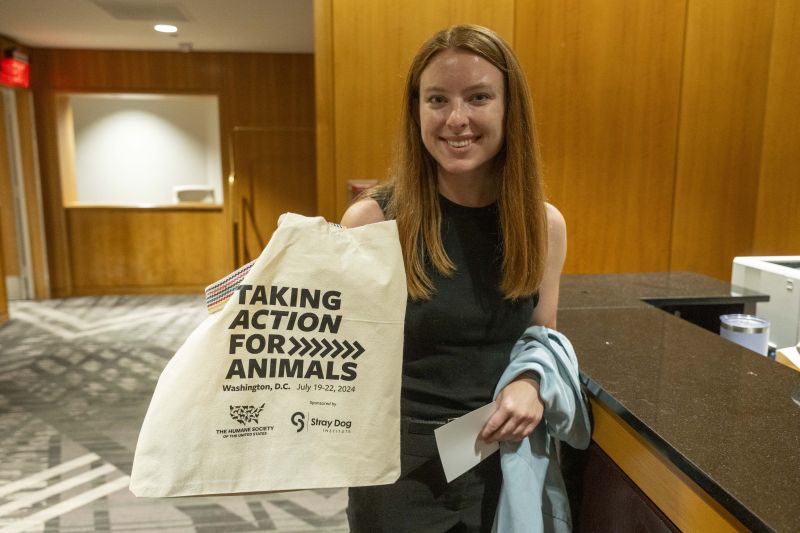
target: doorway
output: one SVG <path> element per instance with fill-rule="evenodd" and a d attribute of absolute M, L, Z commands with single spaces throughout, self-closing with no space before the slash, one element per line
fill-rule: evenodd
<path fill-rule="evenodd" d="M 231 142 L 233 169 L 233 222 L 236 265 L 242 265 L 258 257 L 276 228 L 278 217 L 286 211 L 313 217 L 316 213 L 315 156 L 315 133 L 313 128 L 278 128 L 236 127 Z"/>
<path fill-rule="evenodd" d="M 19 123 L 17 94 L 14 89 L 2 87 L 0 103 L 0 198 L 2 205 L 0 212 L 0 235 L 2 242 L 2 252 L 4 277 L 3 281 L 8 299 L 13 300 L 31 299 L 35 297 L 35 291 L 28 208 L 24 175 L 22 146 Z"/>

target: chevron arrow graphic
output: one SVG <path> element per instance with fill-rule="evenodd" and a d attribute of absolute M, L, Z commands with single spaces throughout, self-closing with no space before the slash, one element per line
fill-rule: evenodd
<path fill-rule="evenodd" d="M 312 344 L 313 342 L 314 348 L 309 354 L 312 357 L 318 353 L 322 347 L 322 346 L 318 340 L 312 338 L 311 340 Z"/>
<path fill-rule="evenodd" d="M 353 345 L 356 349 L 356 352 L 352 355 L 352 359 L 357 359 L 365 350 L 362 345 L 358 342 L 354 341 Z"/>
<path fill-rule="evenodd" d="M 294 337 L 289 337 L 289 339 L 293 346 L 289 351 L 287 354 L 292 355 L 297 352 L 297 350 L 301 347 L 299 343 L 296 341 Z"/>
<path fill-rule="evenodd" d="M 342 354 L 342 358 L 345 359 L 354 351 L 354 347 L 347 341 L 342 342 L 346 348 L 346 352 Z"/>
<path fill-rule="evenodd" d="M 330 354 L 331 357 L 334 358 L 341 353 L 343 348 L 341 344 L 336 340 L 333 340 L 332 343 L 335 347 L 335 351 Z"/>
<path fill-rule="evenodd" d="M 301 341 L 303 345 L 303 349 L 300 353 L 300 355 L 304 355 L 308 353 L 308 352 L 312 347 L 311 343 L 307 340 L 305 338 L 301 337 Z"/>
<path fill-rule="evenodd" d="M 324 345 L 324 349 L 320 352 L 319 356 L 324 358 L 333 348 L 333 345 L 326 340 L 327 339 L 322 339 L 322 344 Z"/>

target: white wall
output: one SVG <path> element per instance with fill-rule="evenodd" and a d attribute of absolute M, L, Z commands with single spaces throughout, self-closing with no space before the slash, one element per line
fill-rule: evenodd
<path fill-rule="evenodd" d="M 214 187 L 215 202 L 222 203 L 222 186 L 218 102 L 216 96 L 172 95 L 70 95 L 75 131 L 77 195 L 78 202 L 108 204 L 173 204 L 173 185 L 204 185 Z"/>

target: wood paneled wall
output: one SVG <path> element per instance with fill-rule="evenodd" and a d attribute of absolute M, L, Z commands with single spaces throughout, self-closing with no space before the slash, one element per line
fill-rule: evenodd
<path fill-rule="evenodd" d="M 673 191 L 674 164 L 677 134 L 685 1 L 633 2 L 626 0 L 535 0 L 517 3 L 515 48 L 531 85 L 549 198 L 565 215 L 568 229 L 569 249 L 565 271 L 572 272 L 668 271 Z"/>
<path fill-rule="evenodd" d="M 317 204 L 318 212 L 328 220 L 339 220 L 336 193 L 340 185 L 335 172 L 336 151 L 335 146 L 334 89 L 334 71 L 332 5 L 330 1 L 315 0 L 314 7 L 315 60 L 314 58 L 316 117 L 316 168 Z"/>
<path fill-rule="evenodd" d="M 40 299 L 48 297 L 50 293 L 44 221 L 43 207 L 38 160 L 38 148 L 36 140 L 36 130 L 34 116 L 34 110 L 31 92 L 26 89 L 16 91 L 15 99 L 17 108 L 16 113 L 19 132 L 19 145 L 20 165 L 24 190 L 24 196 L 26 220 L 30 252 L 30 273 L 32 280 L 34 292 L 33 297 Z"/>
<path fill-rule="evenodd" d="M 15 276 L 20 274 L 19 261 L 16 243 L 15 224 L 11 170 L 8 149 L 8 135 L 5 118 L 5 100 L 0 97 L 0 242 L 2 249 L 4 275 Z M 3 278 L 1 283 L 5 288 L 5 282 Z"/>
<path fill-rule="evenodd" d="M 24 88 L 13 88 L 14 95 L 17 137 L 15 141 L 15 157 L 19 158 L 18 164 L 21 175 L 22 194 L 24 198 L 26 221 L 29 238 L 30 260 L 29 271 L 33 282 L 34 298 L 45 298 L 49 293 L 49 281 L 47 266 L 40 184 L 38 169 L 36 135 L 32 102 L 30 89 Z M 9 144 L 11 132 L 6 130 L 6 118 L 5 100 L 0 105 L 0 185 L 0 238 L 4 254 L 3 265 L 5 269 L 5 275 L 17 276 L 21 275 L 21 263 L 18 248 L 17 222 L 14 208 L 11 161 L 9 157 Z M 29 48 L 0 35 L 0 49 L 4 50 L 13 48 L 24 54 L 30 54 Z M 4 278 L 0 276 L 0 281 L 4 283 Z"/>
<path fill-rule="evenodd" d="M 671 269 L 703 272 L 722 279 L 730 279 L 731 261 L 735 255 L 747 255 L 751 252 L 757 202 L 762 135 L 767 94 L 774 2 L 762 0 L 732 0 L 721 3 L 714 0 L 690 0 L 686 26 L 686 37 L 675 191 Z"/>
<path fill-rule="evenodd" d="M 234 257 L 234 228 L 242 228 L 242 211 L 233 208 L 244 201 L 268 205 L 267 216 L 284 211 L 282 189 L 275 189 L 275 174 L 245 175 L 252 161 L 263 161 L 262 153 L 238 149 L 234 160 L 234 132 L 246 127 L 271 131 L 273 153 L 299 154 L 311 166 L 288 177 L 295 210 L 312 214 L 316 209 L 314 162 L 314 106 L 313 55 L 302 54 L 208 53 L 35 49 L 31 51 L 33 80 L 39 136 L 51 278 L 54 297 L 99 292 L 196 292 L 245 261 L 241 253 Z M 125 92 L 213 94 L 219 97 L 222 150 L 222 176 L 226 180 L 224 208 L 220 211 L 155 210 L 137 213 L 125 208 L 114 214 L 111 210 L 66 209 L 61 175 L 69 171 L 68 150 L 63 141 L 69 137 L 58 95 L 74 92 Z M 181 247 L 181 254 L 175 254 L 175 238 L 169 227 L 184 228 L 192 246 Z M 266 241 L 275 225 L 275 219 L 257 221 Z M 124 233 L 131 246 L 111 242 L 114 232 Z M 239 181 L 248 181 L 248 187 L 239 187 Z M 120 266 L 123 260 L 131 261 L 124 268 Z"/>
<path fill-rule="evenodd" d="M 347 179 L 385 178 L 396 134 L 402 85 L 409 61 L 421 42 L 436 30 L 454 23 L 471 22 L 490 26 L 515 46 L 532 88 L 547 188 L 551 199 L 563 212 L 568 224 L 569 248 L 565 272 L 574 273 L 694 270 L 728 281 L 734 255 L 800 253 L 800 226 L 800 180 L 796 179 L 800 161 L 798 47 L 798 6 L 793 0 L 665 0 L 652 2 L 621 0 L 542 0 L 494 2 L 406 1 L 400 11 L 388 2 L 359 3 L 354 0 L 316 0 L 317 73 L 318 136 L 318 195 L 337 199 L 324 205 L 328 218 L 340 217 L 346 206 Z"/>
<path fill-rule="evenodd" d="M 4 250 L 2 246 L 0 246 L 0 324 L 7 322 L 9 318 L 7 292 L 5 283 L 4 260 Z M 2 229 L 2 219 L 0 219 L 0 229 Z"/>
<path fill-rule="evenodd" d="M 241 258 L 240 263 L 246 263 L 258 257 L 276 226 L 276 222 L 282 212 L 292 212 L 308 216 L 316 216 L 313 200 L 317 192 L 314 182 L 304 178 L 315 175 L 314 157 L 309 157 L 308 147 L 314 147 L 314 132 L 310 129 L 283 129 L 237 128 L 233 136 L 233 150 L 237 171 L 237 187 L 240 192 L 236 208 L 240 222 L 237 243 Z M 258 193 L 265 188 L 269 190 L 269 196 Z"/>
<path fill-rule="evenodd" d="M 222 208 L 137 208 L 71 207 L 66 209 L 68 244 L 71 271 L 75 274 L 72 286 L 72 295 L 115 294 L 150 292 L 193 292 L 215 280 L 208 276 L 222 277 L 229 270 L 230 258 L 221 253 L 223 246 L 214 244 L 225 242 L 225 226 Z"/>
<path fill-rule="evenodd" d="M 20 183 L 23 197 L 30 255 L 29 273 L 32 278 L 34 298 L 45 298 L 49 293 L 45 241 L 44 236 L 42 207 L 32 108 L 30 91 L 23 89 L 15 89 L 15 106 L 16 126 L 18 134 L 15 144 L 21 178 Z M 11 160 L 8 152 L 10 131 L 6 131 L 4 124 L 0 124 L 0 171 L 0 224 L 0 238 L 3 250 L 5 275 L 18 277 L 22 272 L 22 263 L 18 246 L 17 218 L 13 195 Z M 0 116 L 5 113 L 4 103 L 0 101 Z"/>
<path fill-rule="evenodd" d="M 775 11 L 765 118 L 753 250 L 755 255 L 800 255 L 800 52 L 800 3 L 795 0 L 777 0 Z"/>

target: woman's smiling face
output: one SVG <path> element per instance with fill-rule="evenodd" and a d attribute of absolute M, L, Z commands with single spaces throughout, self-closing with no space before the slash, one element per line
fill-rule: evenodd
<path fill-rule="evenodd" d="M 419 109 L 422 140 L 427 150 L 438 163 L 439 179 L 464 177 L 477 178 L 489 178 L 492 161 L 499 152 L 504 141 L 505 84 L 502 72 L 483 57 L 462 49 L 449 49 L 435 55 L 420 76 L 420 96 Z"/>

